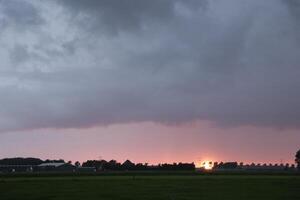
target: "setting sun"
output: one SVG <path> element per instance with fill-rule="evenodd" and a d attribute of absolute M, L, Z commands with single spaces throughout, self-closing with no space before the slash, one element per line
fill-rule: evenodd
<path fill-rule="evenodd" d="M 202 163 L 202 167 L 206 170 L 211 170 L 213 167 L 213 165 L 211 161 L 205 161 Z"/>

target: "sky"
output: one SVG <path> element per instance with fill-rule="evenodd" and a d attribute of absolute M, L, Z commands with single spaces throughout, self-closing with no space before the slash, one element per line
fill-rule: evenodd
<path fill-rule="evenodd" d="M 199 162 L 203 160 L 257 162 L 293 162 L 295 153 L 300 147 L 300 2 L 296 0 L 144 0 L 8 0 L 0 0 L 0 157 L 28 156 L 46 158 L 63 158 L 67 160 L 105 159 L 130 160 L 137 162 Z"/>

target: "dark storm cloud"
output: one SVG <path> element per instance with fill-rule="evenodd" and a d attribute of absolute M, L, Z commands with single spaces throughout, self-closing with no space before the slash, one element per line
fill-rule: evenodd
<path fill-rule="evenodd" d="M 78 19 L 83 18 L 80 25 L 93 31 L 97 30 L 111 34 L 115 34 L 122 30 L 132 30 L 136 31 L 142 28 L 145 21 L 152 23 L 171 20 L 176 16 L 175 9 L 176 4 L 181 4 L 191 9 L 196 9 L 205 5 L 206 0 L 190 0 L 186 1 L 182 0 L 154 0 L 150 1 L 130 0 L 125 1 L 121 0 L 116 0 L 112 1 L 108 0 L 100 0 L 102 1 L 94 0 L 66 0 L 62 1 L 58 0 L 57 2 L 64 5 L 69 8 L 73 16 Z"/>
<path fill-rule="evenodd" d="M 299 17 L 300 15 L 299 11 L 300 7 L 300 2 L 297 0 L 282 0 L 282 2 L 286 4 L 289 8 L 291 11 L 292 15 Z"/>
<path fill-rule="evenodd" d="M 0 1 L 0 8 L 7 11 L 0 13 L 0 20 L 10 20 L 0 35 L 0 55 L 2 59 L 0 81 L 0 131 L 43 128 L 74 128 L 121 123 L 150 121 L 173 124 L 198 120 L 209 120 L 223 126 L 238 126 L 243 125 L 266 126 L 284 128 L 300 128 L 300 70 L 299 65 L 300 61 L 299 30 L 296 25 L 299 11 L 295 1 L 284 2 L 280 0 L 269 1 L 211 0 L 207 1 L 181 0 L 164 0 L 144 1 L 138 0 L 118 1 L 98 0 L 26 1 L 14 1 L 23 3 L 13 6 L 7 1 Z M 22 31 L 26 26 L 26 34 Z"/>
<path fill-rule="evenodd" d="M 282 2 L 288 7 L 288 8 L 292 17 L 292 20 L 294 24 L 295 34 L 298 35 L 298 39 L 300 43 L 300 1 L 294 0 L 286 0 Z"/>
<path fill-rule="evenodd" d="M 1 0 L 0 2 L 1 6 L 0 9 L 3 14 L 6 17 L 1 19 L 2 23 L 9 24 L 15 23 L 18 27 L 19 26 L 24 29 L 28 26 L 37 25 L 41 24 L 44 21 L 40 18 L 38 10 L 33 6 L 33 5 L 28 2 L 30 1 L 14 0 Z"/>

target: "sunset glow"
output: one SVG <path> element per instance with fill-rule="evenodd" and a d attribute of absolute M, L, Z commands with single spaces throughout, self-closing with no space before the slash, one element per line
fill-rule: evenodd
<path fill-rule="evenodd" d="M 204 161 L 201 166 L 202 167 L 206 170 L 211 170 L 213 168 L 213 164 L 212 161 Z"/>
<path fill-rule="evenodd" d="M 50 1 L 23 0 L 0 0 L 0 72 L 0 157 L 25 157 L 58 158 L 75 161 L 83 161 L 87 159 L 115 159 L 121 161 L 128 159 L 136 162 L 149 163 L 181 162 L 198 163 L 197 167 L 212 168 L 210 160 L 251 163 L 286 163 L 295 164 L 294 154 L 299 147 L 300 135 L 300 89 L 300 60 L 299 27 L 298 0 L 272 1 L 251 0 L 246 3 L 237 0 L 233 1 L 143 0 L 125 1 L 91 0 L 60 0 Z"/>
<path fill-rule="evenodd" d="M 186 124 L 175 126 L 146 122 L 148 123 L 142 123 L 120 124 L 103 127 L 97 127 L 77 129 L 49 129 L 15 132 L 4 134 L 0 134 L 1 157 L 15 157 L 19 156 L 28 157 L 34 156 L 44 158 L 63 158 L 74 162 L 78 160 L 82 162 L 88 159 L 115 159 L 121 161 L 129 159 L 135 162 L 139 162 L 153 164 L 169 162 L 195 162 L 196 166 L 201 168 L 204 161 L 235 161 L 247 163 L 276 163 L 283 162 L 294 163 L 294 159 L 293 155 L 299 144 L 300 136 L 296 130 L 284 130 L 284 134 L 280 134 L 281 130 L 276 130 L 265 128 L 244 127 L 223 129 L 215 126 L 208 122 L 198 121 L 192 124 Z M 270 141 L 270 137 L 273 133 L 279 135 Z M 17 145 L 12 145 L 6 141 L 11 141 Z M 239 150 L 237 151 L 235 146 L 239 146 Z M 273 146 L 282 147 L 273 149 Z"/>

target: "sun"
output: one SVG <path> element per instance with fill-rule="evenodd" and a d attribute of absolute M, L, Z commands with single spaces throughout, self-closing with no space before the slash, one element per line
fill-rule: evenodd
<path fill-rule="evenodd" d="M 213 167 L 213 165 L 211 161 L 205 161 L 202 163 L 202 167 L 206 170 L 211 170 Z"/>
<path fill-rule="evenodd" d="M 212 160 L 208 159 L 204 159 L 202 160 L 201 160 L 197 162 L 196 163 L 196 167 L 200 169 L 208 170 L 212 170 L 214 165 Z"/>

